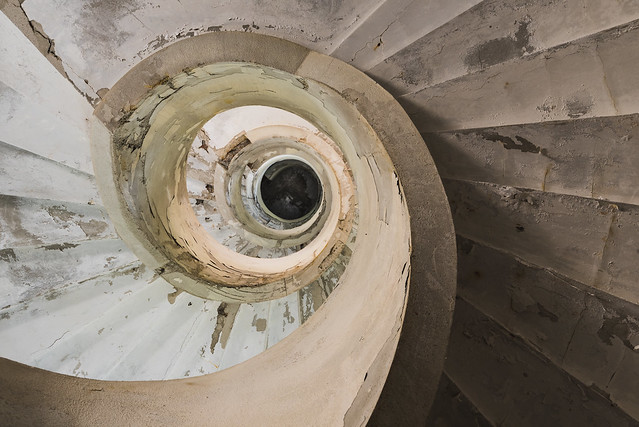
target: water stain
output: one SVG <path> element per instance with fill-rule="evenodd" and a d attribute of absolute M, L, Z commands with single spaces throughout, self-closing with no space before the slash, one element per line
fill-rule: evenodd
<path fill-rule="evenodd" d="M 465 58 L 464 61 L 469 71 L 486 68 L 509 60 L 521 57 L 526 53 L 530 53 L 534 51 L 534 47 L 530 45 L 530 39 L 532 34 L 528 28 L 532 20 L 528 16 L 523 19 L 514 23 L 520 23 L 513 36 L 502 37 L 487 41 L 477 45 L 471 48 Z"/>
<path fill-rule="evenodd" d="M 68 211 L 65 206 L 55 205 L 50 207 L 46 208 L 46 210 L 53 219 L 57 221 L 66 222 L 72 220 L 73 214 Z"/>
<path fill-rule="evenodd" d="M 108 224 L 102 221 L 97 220 L 93 219 L 89 221 L 79 221 L 78 226 L 80 227 L 87 237 L 95 237 L 99 236 L 108 228 Z"/>
<path fill-rule="evenodd" d="M 546 150 L 534 144 L 530 141 L 520 136 L 515 136 L 514 139 L 510 137 L 498 134 L 497 132 L 486 131 L 476 133 L 486 140 L 501 143 L 505 149 L 514 149 L 522 152 L 539 153 L 545 156 L 547 156 Z"/>
<path fill-rule="evenodd" d="M 571 118 L 577 118 L 585 115 L 589 113 L 593 106 L 594 102 L 592 96 L 585 92 L 578 92 L 565 102 L 565 108 L 567 115 Z"/>

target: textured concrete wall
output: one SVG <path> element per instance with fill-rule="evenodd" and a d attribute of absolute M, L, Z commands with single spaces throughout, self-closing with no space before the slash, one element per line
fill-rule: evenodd
<path fill-rule="evenodd" d="M 460 274 L 460 286 L 458 294 L 464 299 L 549 359 L 549 362 L 564 370 L 635 418 L 639 418 L 639 311 L 639 306 L 605 293 L 593 291 L 582 284 L 544 269 L 523 264 L 507 254 L 460 237 L 459 244 Z"/>
<path fill-rule="evenodd" d="M 558 368 L 545 358 L 532 350 L 519 339 L 463 300 L 458 300 L 451 335 L 446 372 L 470 400 L 492 424 L 508 426 L 531 426 L 546 425 L 569 426 L 636 426 L 637 422 L 619 409 L 611 406 L 610 402 L 595 389 L 589 388 Z"/>

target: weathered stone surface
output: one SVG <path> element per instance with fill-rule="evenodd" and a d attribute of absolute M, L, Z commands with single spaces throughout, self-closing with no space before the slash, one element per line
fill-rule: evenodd
<path fill-rule="evenodd" d="M 458 237 L 459 280 L 458 295 L 511 332 L 523 338 L 531 345 L 555 363 L 560 366 L 580 317 L 585 307 L 586 292 L 584 287 L 541 268 L 526 266 L 507 254 L 484 246 L 462 237 Z"/>
<path fill-rule="evenodd" d="M 454 18 L 476 4 L 481 0 L 460 0 L 452 2 L 444 0 L 427 1 L 415 0 L 395 0 L 382 2 L 365 21 L 351 32 L 330 54 L 335 57 L 354 66 L 363 71 L 367 70 Z"/>
<path fill-rule="evenodd" d="M 492 183 L 584 197 L 599 198 L 622 203 L 639 204 L 639 195 L 635 188 L 639 178 L 639 118 L 639 114 L 617 117 L 601 117 L 567 121 L 495 127 L 454 132 L 427 133 L 423 136 L 442 176 L 448 178 Z"/>
<path fill-rule="evenodd" d="M 639 303 L 639 290 L 636 285 L 637 269 L 636 257 L 639 238 L 638 208 L 632 205 L 620 205 L 592 199 L 482 183 L 475 183 L 452 180 L 443 180 L 450 202 L 457 233 L 463 236 L 514 255 L 529 263 L 547 268 L 582 283 L 635 303 Z"/>
<path fill-rule="evenodd" d="M 0 195 L 0 248 L 14 248 L 20 246 L 34 246 L 97 239 L 110 239 L 117 238 L 115 231 L 109 220 L 107 215 L 103 208 L 97 205 L 80 204 L 40 199 L 34 199 L 11 196 Z"/>
<path fill-rule="evenodd" d="M 7 195 L 82 203 L 95 203 L 100 200 L 96 189 L 95 180 L 93 176 L 30 152 L 0 141 L 0 193 Z"/>
<path fill-rule="evenodd" d="M 38 21 L 51 39 L 55 40 L 56 51 L 67 67 L 76 73 L 70 73 L 70 78 L 94 97 L 101 88 L 109 88 L 128 71 L 143 59 L 176 41 L 205 33 L 228 32 L 252 32 L 284 38 L 320 51 L 329 51 L 338 44 L 374 10 L 379 0 L 345 0 L 326 2 L 310 2 L 295 0 L 257 0 L 245 1 L 205 2 L 198 0 L 165 0 L 143 1 L 138 0 L 85 2 L 26 0 L 22 6 L 29 19 Z M 228 43 L 226 47 L 233 51 L 234 43 Z M 199 52 L 206 54 L 206 48 Z M 66 13 L 57 13 L 61 9 Z"/>
<path fill-rule="evenodd" d="M 487 427 L 492 425 L 485 418 L 451 380 L 446 374 L 443 374 L 440 380 L 439 386 L 435 400 L 431 408 L 426 425 L 434 427 L 444 427 L 467 426 Z"/>
<path fill-rule="evenodd" d="M 639 61 L 639 21 L 614 28 L 583 39 L 525 57 L 516 62 L 499 64 L 480 72 L 454 79 L 398 98 L 421 132 L 448 130 L 454 130 L 568 119 L 578 117 L 592 117 L 631 114 L 639 111 L 639 73 L 623 73 Z"/>
<path fill-rule="evenodd" d="M 490 422 L 497 425 L 530 426 L 548 425 L 567 426 L 637 426 L 637 422 L 592 388 L 586 386 L 556 367 L 547 359 L 535 352 L 518 339 L 464 301 L 458 299 L 456 307 L 446 368 L 446 373 L 465 395 L 477 406 Z"/>
<path fill-rule="evenodd" d="M 487 316 L 493 319 L 509 331 L 523 339 L 555 364 L 587 385 L 593 385 L 621 408 L 635 418 L 639 418 L 639 384 L 636 380 L 639 370 L 639 307 L 605 293 L 592 290 L 581 284 L 541 268 L 526 265 L 506 254 L 460 237 L 458 241 L 459 273 L 459 295 Z"/>
<path fill-rule="evenodd" d="M 111 271 L 132 263 L 137 260 L 134 254 L 128 251 L 122 241 L 118 239 L 111 240 L 107 239 L 74 243 L 70 242 L 32 247 L 9 248 L 0 250 L 0 294 L 4 305 L 11 305 L 25 301 L 48 292 L 53 292 L 61 288 Z"/>
<path fill-rule="evenodd" d="M 345 63 L 333 60 L 327 67 L 321 60 L 321 56 L 311 52 L 297 72 L 305 77 L 320 79 L 339 92 L 363 114 L 384 145 L 393 163 L 405 195 L 410 217 L 412 254 L 411 259 L 410 296 L 408 300 L 401 337 L 392 367 L 375 411 L 369 425 L 388 425 L 392 423 L 415 425 L 423 423 L 428 413 L 428 405 L 436 391 L 436 380 L 443 362 L 451 311 L 454 305 L 455 275 L 454 230 L 448 219 L 449 209 L 440 196 L 441 190 L 439 177 L 426 147 L 420 143 L 418 134 L 413 126 L 407 126 L 402 114 L 394 115 L 397 104 L 391 95 L 369 80 L 361 78 L 361 73 Z"/>
<path fill-rule="evenodd" d="M 634 418 L 639 419 L 639 307 L 617 298 L 598 293 L 594 295 L 586 294 L 584 310 L 574 332 L 563 361 L 563 368 L 586 384 L 592 384 Z"/>
<path fill-rule="evenodd" d="M 524 0 L 488 0 L 481 3 L 407 46 L 367 72 L 397 96 L 409 93 L 506 62 L 511 62 L 527 56 L 628 22 L 639 17 L 639 5 L 632 0 L 609 2 L 588 1 L 587 6 L 581 0 L 552 0 L 541 3 Z"/>

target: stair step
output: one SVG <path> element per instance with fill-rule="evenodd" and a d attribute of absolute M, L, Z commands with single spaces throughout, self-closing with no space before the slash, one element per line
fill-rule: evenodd
<path fill-rule="evenodd" d="M 404 95 L 506 62 L 518 60 L 523 57 L 555 47 L 639 19 L 639 4 L 631 1 L 615 2 L 589 2 L 586 8 L 582 0 L 570 0 L 535 3 L 525 0 L 486 0 L 407 46 L 367 72 L 395 96 Z"/>
<path fill-rule="evenodd" d="M 13 248 L 23 246 L 30 246 L 60 244 L 67 242 L 77 242 L 85 240 L 108 239 L 117 239 L 117 235 L 111 223 L 105 210 L 101 206 L 75 203 L 63 201 L 47 200 L 13 196 L 0 195 L 0 248 Z"/>
<path fill-rule="evenodd" d="M 422 135 L 442 177 L 470 181 L 488 182 L 505 185 L 607 200 L 614 202 L 639 205 L 639 193 L 636 189 L 636 184 L 639 180 L 639 146 L 635 148 L 639 139 L 639 115 L 633 114 L 628 116 L 590 118 L 574 120 L 434 133 L 426 133 Z"/>
<path fill-rule="evenodd" d="M 639 73 L 626 72 L 639 62 L 639 20 L 619 27 L 549 50 L 526 56 L 515 62 L 499 64 L 477 73 L 465 76 L 403 96 L 398 99 L 421 132 L 456 130 L 591 117 L 633 114 L 639 112 Z"/>
<path fill-rule="evenodd" d="M 83 241 L 76 243 L 71 242 L 46 246 L 7 248 L 0 250 L 0 307 L 28 301 L 35 297 L 49 293 L 59 291 L 60 287 L 96 277 L 130 264 L 137 260 L 136 256 L 130 252 L 121 240 L 117 239 Z"/>
<path fill-rule="evenodd" d="M 382 4 L 345 39 L 330 55 L 350 64 L 363 71 L 368 70 L 412 43 L 461 14 L 482 0 L 464 0 L 452 2 L 441 0 L 425 2 L 421 0 L 396 0 L 386 1 Z"/>
<path fill-rule="evenodd" d="M 169 369 L 165 378 L 179 378 L 203 375 L 215 372 L 219 370 L 221 360 L 224 350 L 219 348 L 215 351 L 212 350 L 211 343 L 217 323 L 219 302 L 215 301 L 207 301 L 204 306 L 202 315 L 198 319 L 198 323 L 193 325 L 193 329 L 189 333 L 189 339 L 184 343 L 171 368 Z"/>
<path fill-rule="evenodd" d="M 457 298 L 445 371 L 463 393 L 493 425 L 515 425 L 524 427 L 546 425 L 636 426 L 636 421 L 614 405 L 594 387 L 589 388 L 557 367 L 463 300 Z"/>
<path fill-rule="evenodd" d="M 639 365 L 639 352 L 635 349 L 639 342 L 639 307 L 602 292 L 598 292 L 579 283 L 541 268 L 525 265 L 507 254 L 460 237 L 458 247 L 459 282 L 458 295 L 509 331 L 522 338 L 558 366 L 588 386 L 594 385 L 624 410 L 635 417 L 639 416 L 639 384 L 635 368 Z"/>
<path fill-rule="evenodd" d="M 441 377 L 436 395 L 431 407 L 426 425 L 447 427 L 460 426 L 491 427 L 493 426 L 478 410 L 459 389 L 444 372 Z"/>
<path fill-rule="evenodd" d="M 270 301 L 261 303 L 251 303 L 241 304 L 234 321 L 233 325 L 220 365 L 220 369 L 225 369 L 249 359 L 264 351 L 267 347 L 268 333 L 267 325 Z"/>
<path fill-rule="evenodd" d="M 158 8 L 155 3 L 141 3 L 133 7 L 123 6 L 116 9 L 105 8 L 98 5 L 70 4 L 65 7 L 64 14 L 59 13 L 57 5 L 46 0 L 29 0 L 22 6 L 29 18 L 41 23 L 48 36 L 55 41 L 56 53 L 80 76 L 87 79 L 94 90 L 112 87 L 117 80 L 143 59 L 180 38 L 213 32 L 247 31 L 281 37 L 321 52 L 328 51 L 365 18 L 383 0 L 350 0 L 343 2 L 321 2 L 303 5 L 273 2 L 261 7 L 246 7 L 233 3 L 210 4 L 190 1 L 186 7 L 179 4 Z M 290 69 L 306 53 L 300 50 L 300 58 L 281 58 L 282 68 Z M 114 28 L 124 29 L 127 37 L 114 37 Z M 68 34 L 70 27 L 74 29 L 73 35 Z"/>
<path fill-rule="evenodd" d="M 0 141 L 0 194 L 6 195 L 63 201 L 85 204 L 99 204 L 100 200 L 93 176 L 30 152 Z"/>
<path fill-rule="evenodd" d="M 78 130 L 84 135 L 88 134 L 88 118 L 93 114 L 93 109 L 86 99 L 81 96 L 67 79 L 58 72 L 55 68 L 9 19 L 4 14 L 0 14 L 0 57 L 8 59 L 0 62 L 0 82 L 9 87 L 26 99 L 30 100 L 31 105 L 38 105 L 49 113 L 58 117 L 70 129 Z M 57 137 L 52 136 L 41 142 L 44 146 L 48 143 L 48 139 Z M 4 96 L 0 102 L 4 104 Z"/>
<path fill-rule="evenodd" d="M 128 343 L 129 349 L 117 364 L 105 375 L 106 379 L 149 380 L 161 380 L 169 378 L 168 371 L 172 369 L 184 350 L 183 345 L 192 340 L 203 343 L 209 338 L 212 331 L 199 336 L 192 336 L 192 332 L 197 329 L 197 325 L 206 318 L 210 305 L 206 300 L 184 293 L 180 293 L 172 304 L 167 300 L 161 301 L 157 311 L 150 322 L 132 322 L 131 327 L 145 331 L 135 342 Z M 185 347 L 192 351 L 202 346 L 197 344 L 193 347 Z M 188 368 L 183 367 L 183 373 L 177 377 L 182 377 Z"/>
<path fill-rule="evenodd" d="M 86 132 L 86 128 L 77 128 L 63 117 L 51 112 L 41 103 L 25 97 L 0 81 L 0 140 L 23 149 L 89 174 L 93 174 L 89 138 Z"/>
<path fill-rule="evenodd" d="M 2 348 L 1 356 L 24 363 L 30 363 L 36 354 L 45 350 L 57 340 L 70 338 L 82 327 L 91 323 L 104 312 L 130 298 L 131 294 L 151 279 L 152 272 L 145 271 L 142 265 L 136 262 L 131 265 L 73 285 L 59 287 L 46 294 L 35 297 L 23 303 L 0 309 L 0 339 L 13 344 Z"/>
<path fill-rule="evenodd" d="M 456 231 L 459 235 L 513 255 L 531 264 L 544 267 L 586 285 L 634 303 L 639 304 L 639 290 L 636 285 L 636 279 L 639 275 L 639 266 L 636 261 L 636 254 L 639 247 L 639 206 L 616 204 L 593 199 L 490 184 L 443 179 L 444 186 L 450 202 Z"/>
<path fill-rule="evenodd" d="M 62 336 L 47 347 L 33 355 L 33 365 L 64 374 L 102 379 L 109 379 L 108 372 L 115 368 L 140 341 L 149 333 L 156 319 L 165 314 L 171 307 L 167 300 L 168 291 L 173 288 L 161 280 L 152 282 L 147 278 L 146 282 L 133 283 L 129 282 L 129 289 L 121 294 L 117 302 L 111 303 L 105 299 L 96 304 L 93 317 L 85 323 L 76 324 Z M 120 380 L 129 378 L 120 376 Z"/>

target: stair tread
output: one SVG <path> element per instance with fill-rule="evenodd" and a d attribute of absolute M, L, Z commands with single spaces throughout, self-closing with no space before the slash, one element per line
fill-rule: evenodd
<path fill-rule="evenodd" d="M 418 91 L 508 61 L 516 61 L 529 54 L 542 51 L 607 30 L 639 18 L 639 4 L 632 2 L 590 2 L 586 8 L 581 0 L 554 1 L 542 4 L 532 3 L 525 0 L 514 0 L 505 3 L 499 0 L 488 0 L 482 2 L 401 50 L 367 72 L 394 95 L 399 96 Z"/>

